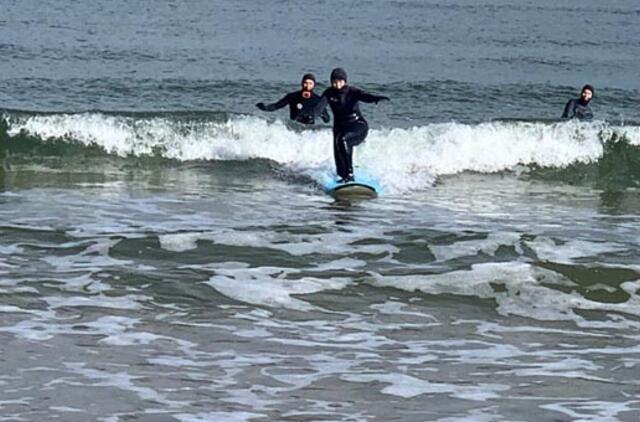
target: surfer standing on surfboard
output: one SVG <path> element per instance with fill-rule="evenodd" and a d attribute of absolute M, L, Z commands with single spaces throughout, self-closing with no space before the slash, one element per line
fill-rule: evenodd
<path fill-rule="evenodd" d="M 351 86 L 347 85 L 347 72 L 341 68 L 335 68 L 330 74 L 331 87 L 327 88 L 322 95 L 320 100 L 315 109 L 315 115 L 319 114 L 328 104 L 332 111 L 334 119 L 333 126 L 334 156 L 337 174 L 340 178 L 339 183 L 354 182 L 352 158 L 353 154 L 353 148 L 364 141 L 368 132 L 368 125 L 359 108 L 358 102 L 373 103 L 383 100 L 390 100 L 385 96 L 374 95 Z"/>
<path fill-rule="evenodd" d="M 290 119 L 303 124 L 311 125 L 315 123 L 315 117 L 314 110 L 321 98 L 313 92 L 316 80 L 313 74 L 309 73 L 302 76 L 301 90 L 289 93 L 277 102 L 271 104 L 267 104 L 260 102 L 256 104 L 259 109 L 265 111 L 272 111 L 280 109 L 287 105 L 289 106 L 290 115 Z M 329 115 L 324 106 L 320 113 L 321 118 L 326 124 L 330 120 Z"/>

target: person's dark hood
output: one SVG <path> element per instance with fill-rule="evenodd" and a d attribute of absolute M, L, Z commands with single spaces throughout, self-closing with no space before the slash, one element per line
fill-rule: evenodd
<path fill-rule="evenodd" d="M 588 104 L 595 95 L 595 91 L 592 85 L 588 84 L 586 84 L 586 86 L 585 84 L 581 90 L 580 99 L 580 101 L 584 104 Z M 587 100 L 585 100 L 582 98 L 582 94 L 583 94 L 585 90 L 590 90 L 592 94 L 592 95 L 591 99 Z"/>
<path fill-rule="evenodd" d="M 347 83 L 347 75 L 346 71 L 342 68 L 336 68 L 331 71 L 330 79 L 331 81 L 336 80 L 343 80 Z"/>
<path fill-rule="evenodd" d="M 304 83 L 305 80 L 312 80 L 315 84 L 316 80 L 315 75 L 312 73 L 306 73 L 308 74 L 304 74 L 301 80 L 301 83 Z"/>

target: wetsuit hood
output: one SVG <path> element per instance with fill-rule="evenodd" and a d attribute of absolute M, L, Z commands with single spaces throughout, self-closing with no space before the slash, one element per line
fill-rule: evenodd
<path fill-rule="evenodd" d="M 311 80 L 315 83 L 314 84 L 316 83 L 316 79 L 314 74 L 312 73 L 306 73 L 308 74 L 304 74 L 301 80 L 301 83 L 304 83 L 305 80 Z"/>
<path fill-rule="evenodd" d="M 330 79 L 331 81 L 336 80 L 343 80 L 347 83 L 347 75 L 346 71 L 342 68 L 336 68 L 331 71 Z"/>
<path fill-rule="evenodd" d="M 587 85 L 584 85 L 581 91 L 580 102 L 583 104 L 588 104 L 591 100 L 595 94 L 594 87 L 589 84 L 585 84 Z M 590 90 L 592 94 L 592 96 L 589 100 L 585 100 L 582 98 L 582 94 L 583 94 L 585 90 Z"/>

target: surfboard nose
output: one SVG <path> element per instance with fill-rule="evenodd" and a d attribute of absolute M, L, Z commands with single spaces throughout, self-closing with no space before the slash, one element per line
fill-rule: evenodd
<path fill-rule="evenodd" d="M 342 199 L 346 200 L 351 199 L 369 199 L 376 198 L 378 195 L 376 189 L 372 186 L 359 182 L 351 182 L 337 185 L 333 189 L 329 190 L 329 194 L 336 199 Z"/>

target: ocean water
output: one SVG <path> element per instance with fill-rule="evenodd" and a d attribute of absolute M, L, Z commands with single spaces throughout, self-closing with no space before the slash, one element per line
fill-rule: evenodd
<path fill-rule="evenodd" d="M 353 2 L 157 0 L 153 1 L 2 0 L 0 11 L 0 421 L 208 421 L 241 422 L 292 421 L 637 421 L 640 417 L 640 101 L 640 46 L 637 35 L 640 7 L 636 1 L 452 1 L 373 0 Z M 361 106 L 372 127 L 366 143 L 356 148 L 356 171 L 379 180 L 384 193 L 375 200 L 336 202 L 321 188 L 334 176 L 330 127 L 301 128 L 286 121 L 286 110 L 266 114 L 253 107 L 257 101 L 274 101 L 297 88 L 302 73 L 316 72 L 321 92 L 333 67 L 346 67 L 352 85 L 391 97 L 391 102 Z M 587 82 L 595 86 L 593 123 L 558 121 L 564 105 Z"/>

